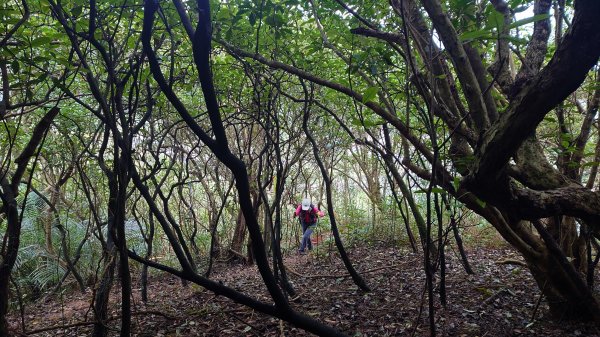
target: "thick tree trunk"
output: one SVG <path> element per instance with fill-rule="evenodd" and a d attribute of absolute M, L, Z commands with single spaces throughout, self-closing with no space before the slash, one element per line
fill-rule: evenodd
<path fill-rule="evenodd" d="M 47 210 L 42 218 L 42 222 L 44 231 L 45 239 L 45 246 L 48 253 L 52 256 L 57 256 L 54 250 L 53 244 L 52 233 L 52 227 L 55 218 L 54 214 L 54 210 L 58 201 L 59 197 L 59 192 L 58 187 L 53 186 L 48 189 L 50 193 L 49 206 Z"/>
<path fill-rule="evenodd" d="M 230 248 L 233 254 L 232 257 L 240 257 L 240 256 L 243 251 L 244 243 L 246 236 L 247 231 L 245 218 L 241 209 L 239 209 L 235 228 L 233 237 Z M 239 252 L 240 254 L 235 254 Z"/>
<path fill-rule="evenodd" d="M 525 230 L 524 221 L 514 221 L 506 226 L 502 219 L 485 216 L 505 239 L 513 245 L 523 256 L 538 286 L 549 305 L 551 314 L 555 319 L 564 320 L 579 320 L 600 322 L 600 306 L 585 282 L 584 275 L 577 270 L 572 261 L 560 248 L 559 243 L 541 221 L 532 222 L 540 237 L 531 232 Z"/>
<path fill-rule="evenodd" d="M 106 337 L 108 334 L 108 330 L 105 324 L 108 317 L 108 304 L 114 278 L 115 267 L 118 254 L 117 246 L 115 244 L 117 215 L 115 212 L 117 209 L 117 203 L 118 189 L 116 181 L 116 177 L 109 175 L 109 184 L 110 192 L 108 209 L 109 213 L 109 217 L 107 226 L 106 245 L 103 256 L 104 262 L 104 266 L 99 285 L 97 286 L 94 301 L 94 313 L 96 322 L 92 334 L 93 337 Z"/>
<path fill-rule="evenodd" d="M 2 183 L 3 194 L 0 194 L 2 198 L 2 205 L 6 213 L 7 227 L 6 235 L 8 244 L 6 250 L 2 252 L 2 257 L 0 267 L 0 336 L 8 336 L 8 324 L 6 320 L 6 316 L 8 311 L 9 299 L 9 290 L 10 276 L 17 254 L 20 241 L 20 229 L 21 225 L 19 221 L 18 208 L 15 196 L 5 178 Z"/>
<path fill-rule="evenodd" d="M 118 191 L 115 210 L 116 216 L 116 232 L 118 241 L 116 243 L 119 254 L 119 272 L 121 287 L 121 326 L 120 337 L 127 337 L 131 335 L 131 279 L 128 255 L 127 242 L 125 233 L 126 213 L 127 189 L 130 180 L 129 169 L 129 164 L 127 161 L 127 156 L 122 156 L 119 161 L 119 170 L 118 168 L 119 180 Z"/>
<path fill-rule="evenodd" d="M 244 243 L 246 238 L 247 230 L 247 222 L 244 216 L 243 210 L 240 208 L 237 219 L 236 223 L 236 227 L 234 232 L 234 236 L 230 247 L 230 251 L 233 255 L 231 256 L 239 258 L 243 257 Z M 261 203 L 261 201 L 256 191 L 250 191 L 251 195 L 252 205 L 252 209 L 255 217 L 258 219 L 258 209 Z M 249 241 L 246 245 L 247 252 L 245 262 L 248 264 L 252 264 L 254 259 L 253 260 L 253 255 L 250 251 L 251 244 Z"/>
<path fill-rule="evenodd" d="M 103 272 L 101 276 L 100 283 L 97 288 L 94 300 L 94 313 L 96 321 L 92 335 L 94 337 L 106 337 L 108 334 L 108 330 L 105 324 L 108 317 L 108 308 L 109 296 L 113 281 L 117 255 L 117 251 L 113 241 L 109 234 L 107 241 L 107 250 L 104 255 L 105 260 Z"/>
<path fill-rule="evenodd" d="M 569 320 L 600 321 L 600 306 L 589 290 L 581 274 L 577 273 L 572 273 L 566 270 L 548 250 L 541 258 L 528 260 L 526 256 L 527 263 L 532 274 L 543 294 L 549 306 L 551 315 L 558 320 Z"/>
<path fill-rule="evenodd" d="M 563 252 L 558 244 L 539 220 L 532 222 L 546 246 L 547 250 L 541 257 L 534 266 L 530 265 L 532 273 L 541 287 L 542 291 L 546 293 L 552 315 L 558 318 L 600 321 L 600 306 L 587 286 L 581 275 Z M 544 281 L 544 286 L 540 285 L 541 281 Z"/>

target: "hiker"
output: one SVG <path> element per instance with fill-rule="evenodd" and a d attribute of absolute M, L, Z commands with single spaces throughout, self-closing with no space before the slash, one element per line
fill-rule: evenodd
<path fill-rule="evenodd" d="M 294 213 L 294 217 L 298 216 L 302 226 L 303 234 L 300 248 L 298 252 L 301 254 L 305 254 L 305 249 L 312 250 L 311 235 L 316 225 L 317 217 L 321 217 L 325 214 L 316 207 L 312 205 L 310 199 L 304 198 L 301 203 L 296 209 Z"/>

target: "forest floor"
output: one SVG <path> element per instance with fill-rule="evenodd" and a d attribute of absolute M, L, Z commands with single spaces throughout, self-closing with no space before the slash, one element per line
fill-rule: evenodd
<path fill-rule="evenodd" d="M 293 284 L 301 297 L 292 303 L 296 309 L 343 331 L 351 336 L 429 336 L 427 304 L 422 255 L 389 246 L 360 246 L 349 249 L 352 260 L 372 288 L 371 292 L 361 292 L 348 276 L 337 254 L 325 255 L 323 245 L 308 255 L 286 255 L 285 260 Z M 467 275 L 456 253 L 451 248 L 447 253 L 447 304 L 445 308 L 439 304 L 439 289 L 435 290 L 436 327 L 439 335 L 448 336 L 600 336 L 600 330 L 593 325 L 549 321 L 547 304 L 528 271 L 517 263 L 498 263 L 507 260 L 521 261 L 520 257 L 510 248 L 479 248 L 469 250 L 468 255 L 475 274 Z M 256 312 L 194 285 L 183 287 L 180 280 L 171 276 L 155 273 L 149 281 L 149 301 L 145 304 L 140 301 L 139 288 L 134 289 L 132 327 L 135 336 L 308 336 L 310 334 L 274 318 Z M 24 317 L 27 335 L 44 336 L 87 336 L 90 332 L 93 313 L 90 307 L 91 290 L 84 294 L 73 292 L 51 300 L 26 305 Z M 211 278 L 266 301 L 268 297 L 255 266 L 229 265 L 219 264 Z M 119 295 L 116 289 L 112 297 L 110 328 L 113 335 L 118 335 L 119 319 Z M 14 311 L 8 319 L 16 334 L 22 336 L 21 315 Z"/>

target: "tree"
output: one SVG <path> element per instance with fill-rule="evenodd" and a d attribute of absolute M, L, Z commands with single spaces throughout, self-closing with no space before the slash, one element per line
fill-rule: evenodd
<path fill-rule="evenodd" d="M 597 16 L 600 12 L 599 2 L 582 0 L 575 1 L 573 18 L 565 35 L 559 34 L 553 54 L 549 48 L 551 1 L 539 0 L 534 2 L 534 17 L 514 21 L 514 7 L 503 1 L 493 1 L 489 4 L 456 4 L 444 10 L 438 0 L 423 0 L 423 12 L 414 1 L 402 0 L 390 1 L 391 8 L 367 7 L 336 1 L 317 5 L 321 24 L 337 34 L 335 40 L 336 49 L 346 48 L 359 55 L 348 58 L 333 52 L 356 76 L 349 75 L 349 80 L 319 75 L 319 66 L 312 67 L 296 58 L 293 62 L 269 59 L 255 52 L 248 52 L 224 39 L 217 40 L 228 52 L 287 72 L 345 95 L 368 108 L 401 134 L 418 160 L 403 159 L 403 167 L 436 184 L 489 221 L 507 241 L 523 254 L 540 288 L 551 304 L 553 314 L 560 317 L 599 319 L 597 302 L 576 270 L 577 261 L 569 263 L 570 251 L 561 249 L 558 228 L 567 228 L 568 222 L 545 219 L 560 217 L 574 217 L 588 228 L 596 228 L 599 195 L 551 165 L 551 154 L 545 153 L 534 133 L 546 116 L 581 87 L 591 69 L 597 65 L 600 48 Z M 431 114 L 434 127 L 429 129 L 429 138 L 437 132 L 440 143 L 433 144 L 419 136 L 419 130 L 413 126 L 414 114 L 419 111 Z M 520 52 L 524 41 L 515 39 L 515 33 L 521 25 L 533 22 L 533 31 L 527 42 L 524 57 Z M 397 66 L 400 81 L 390 77 L 384 69 Z M 348 33 L 368 38 L 357 48 Z M 340 11 L 352 15 L 350 32 L 344 25 L 347 21 Z M 381 17 L 390 8 L 396 16 Z M 402 102 L 406 108 L 406 116 L 399 114 Z M 597 110 L 591 103 L 588 110 L 594 116 Z M 441 163 L 441 156 L 452 159 L 450 163 Z M 323 60 L 333 57 L 320 50 Z M 399 91 L 406 100 L 395 100 Z M 290 9 L 290 14 L 300 10 L 300 6 Z M 579 167 L 576 157 L 571 167 Z M 562 26 L 563 16 L 559 15 L 558 24 Z M 437 159 L 435 151 L 444 151 Z M 304 29 L 295 34 L 309 34 Z M 588 138 L 583 131 L 580 140 Z M 476 47 L 483 42 L 486 49 Z M 533 222 L 535 230 L 526 225 Z M 437 43 L 433 35 L 443 44 Z M 570 235 L 574 235 L 571 224 Z"/>

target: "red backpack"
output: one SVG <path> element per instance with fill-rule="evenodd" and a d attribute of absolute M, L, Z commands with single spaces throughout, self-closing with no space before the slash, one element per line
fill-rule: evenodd
<path fill-rule="evenodd" d="M 300 218 L 307 224 L 311 224 L 316 223 L 317 219 L 317 214 L 314 209 L 314 207 L 311 203 L 309 210 L 301 210 L 300 214 Z"/>

